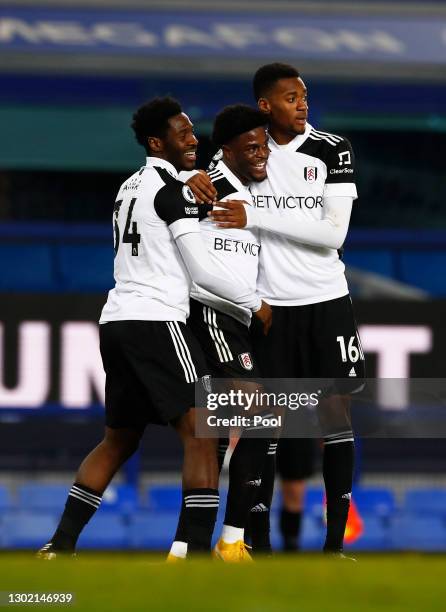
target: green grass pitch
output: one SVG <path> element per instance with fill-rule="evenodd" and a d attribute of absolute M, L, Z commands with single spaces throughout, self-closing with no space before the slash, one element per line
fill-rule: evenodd
<path fill-rule="evenodd" d="M 374 556 L 358 555 L 358 563 L 341 561 L 316 555 L 302 555 L 292 558 L 277 557 L 271 560 L 260 560 L 253 564 L 229 565 L 206 560 L 170 565 L 163 563 L 163 557 L 151 554 L 81 553 L 76 560 L 65 559 L 49 562 L 34 559 L 31 553 L 2 553 L 0 557 L 0 589 L 3 598 L 1 608 L 5 610 L 18 607 L 5 604 L 5 592 L 33 593 L 38 592 L 74 592 L 75 602 L 71 605 L 21 605 L 20 608 L 84 611 L 140 611 L 267 612 L 297 611 L 308 612 L 331 612 L 336 610 L 364 612 L 384 610 L 407 612 L 421 612 L 446 609 L 446 557 L 438 555 L 395 554 Z"/>

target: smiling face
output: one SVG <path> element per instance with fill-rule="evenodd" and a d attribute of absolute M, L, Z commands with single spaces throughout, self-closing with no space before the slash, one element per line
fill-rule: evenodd
<path fill-rule="evenodd" d="M 196 161 L 196 154 L 198 141 L 193 132 L 193 125 L 185 112 L 171 117 L 168 121 L 168 128 L 165 137 L 161 139 L 164 156 L 165 159 L 174 165 L 177 171 L 194 169 Z"/>
<path fill-rule="evenodd" d="M 269 130 L 271 135 L 278 144 L 284 144 L 293 139 L 296 135 L 304 133 L 308 116 L 308 109 L 307 90 L 304 83 L 300 77 L 278 79 L 271 88 L 264 96 L 259 99 L 258 103 L 260 110 L 268 114 L 270 119 L 270 126 Z"/>
<path fill-rule="evenodd" d="M 268 137 L 264 127 L 259 127 L 250 131 L 242 133 L 227 144 L 223 146 L 224 161 L 235 175 L 240 179 L 243 184 L 247 184 L 254 181 L 259 182 L 265 179 L 267 175 L 266 166 L 269 154 L 268 141 Z"/>

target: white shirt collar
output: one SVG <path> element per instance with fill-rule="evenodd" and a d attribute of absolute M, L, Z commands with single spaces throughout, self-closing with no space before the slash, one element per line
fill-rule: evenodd
<path fill-rule="evenodd" d="M 240 180 L 229 168 L 226 164 L 223 159 L 218 162 L 216 167 L 221 171 L 228 180 L 234 187 L 236 191 L 242 191 L 242 192 L 248 188 L 248 186 L 243 184 Z"/>
<path fill-rule="evenodd" d="M 153 166 L 165 168 L 174 178 L 178 179 L 178 173 L 175 167 L 171 163 L 166 160 L 157 157 L 149 156 L 146 159 L 146 166 L 149 167 L 155 167 Z"/>
<path fill-rule="evenodd" d="M 313 128 L 307 121 L 304 134 L 299 134 L 292 140 L 288 143 L 284 145 L 280 145 L 275 142 L 273 138 L 269 134 L 269 145 L 271 149 L 275 149 L 279 150 L 288 149 L 297 150 L 303 143 L 307 138 Z"/>

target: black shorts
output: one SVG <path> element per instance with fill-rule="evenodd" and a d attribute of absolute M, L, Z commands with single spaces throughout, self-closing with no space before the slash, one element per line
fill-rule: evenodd
<path fill-rule="evenodd" d="M 273 322 L 268 335 L 264 336 L 256 318 L 251 326 L 251 336 L 255 357 L 265 378 L 308 378 L 349 379 L 352 383 L 351 390 L 361 386 L 361 381 L 365 376 L 364 357 L 357 329 L 350 296 L 346 295 L 340 298 L 309 305 L 297 306 L 272 306 L 273 314 Z"/>
<path fill-rule="evenodd" d="M 112 428 L 143 428 L 149 423 L 161 424 L 165 425 L 186 413 L 195 403 L 195 382 L 200 379 L 207 383 L 203 377 L 209 374 L 202 350 L 191 332 L 183 323 L 158 321 L 117 321 L 100 325 L 100 349 L 106 376 L 105 403 L 106 413 L 106 425 Z"/>
<path fill-rule="evenodd" d="M 315 455 L 317 440 L 309 438 L 288 438 L 284 437 L 279 440 L 277 452 L 276 469 L 277 472 L 283 480 L 303 480 L 308 478 L 314 474 Z"/>
<path fill-rule="evenodd" d="M 253 357 L 249 328 L 230 316 L 222 313 L 191 298 L 190 303 L 190 315 L 187 321 L 187 325 L 197 339 L 205 355 L 211 374 L 216 378 L 258 378 L 260 374 Z"/>

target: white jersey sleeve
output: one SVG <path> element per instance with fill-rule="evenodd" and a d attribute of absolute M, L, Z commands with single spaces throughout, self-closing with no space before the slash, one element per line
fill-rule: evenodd
<path fill-rule="evenodd" d="M 318 220 L 306 218 L 298 220 L 294 214 L 285 213 L 280 216 L 256 209 L 251 206 L 245 206 L 247 218 L 247 228 L 255 228 L 265 231 L 274 233 L 294 241 L 304 244 L 335 249 L 341 248 L 345 240 L 348 230 L 353 201 L 351 197 L 332 197 L 324 197 L 324 210 L 322 219 Z"/>
<path fill-rule="evenodd" d="M 222 271 L 215 268 L 209 258 L 209 254 L 203 241 L 199 235 L 187 233 L 181 235 L 175 240 L 182 256 L 192 280 L 209 292 L 255 312 L 261 308 L 261 301 L 257 294 L 242 284 L 236 284 L 231 277 L 222 275 Z"/>
<path fill-rule="evenodd" d="M 246 283 L 235 283 L 232 277 L 216 267 L 210 257 L 200 232 L 199 218 L 204 216 L 209 208 L 196 205 L 195 198 L 189 187 L 178 182 L 172 182 L 164 186 L 155 196 L 154 207 L 158 216 L 166 222 L 176 242 L 192 281 L 201 286 L 206 290 L 234 303 L 253 311 L 260 309 L 261 301 L 254 291 L 250 290 Z"/>

